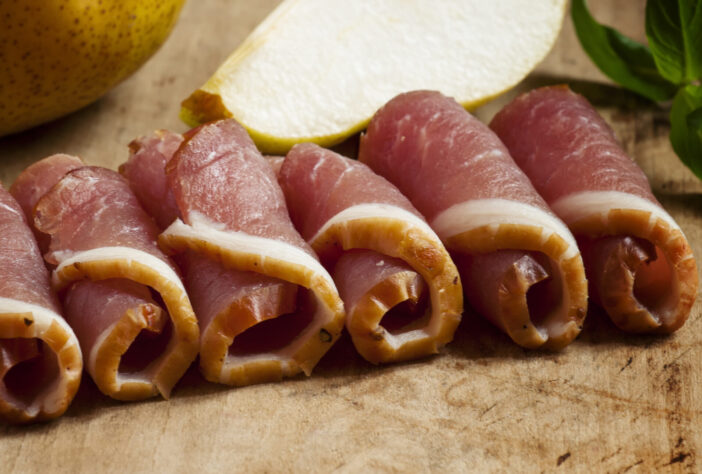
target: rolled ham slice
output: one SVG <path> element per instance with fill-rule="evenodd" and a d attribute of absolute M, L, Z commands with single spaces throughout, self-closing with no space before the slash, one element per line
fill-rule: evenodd
<path fill-rule="evenodd" d="M 438 237 L 407 199 L 388 181 L 372 172 L 367 166 L 313 144 L 301 144 L 292 148 L 280 166 L 279 179 L 294 223 L 328 268 L 334 268 L 334 276 L 346 306 L 347 316 L 346 326 L 359 353 L 373 363 L 407 360 L 435 353 L 452 339 L 463 311 L 460 279 L 455 265 Z M 366 249 L 362 251 L 348 252 L 353 249 Z"/>
<path fill-rule="evenodd" d="M 586 99 L 563 86 L 537 89 L 517 98 L 496 115 L 490 125 L 508 147 L 511 154 L 555 212 L 562 218 L 576 236 L 581 247 L 593 298 L 603 307 L 617 326 L 627 331 L 638 332 L 672 332 L 682 326 L 689 314 L 697 293 L 698 275 L 692 251 L 681 229 L 655 198 L 645 175 L 619 145 L 612 130 Z"/>
<path fill-rule="evenodd" d="M 179 217 L 159 236 L 159 243 L 183 261 L 186 277 L 203 328 L 201 366 L 206 378 L 234 385 L 241 385 L 276 380 L 303 372 L 309 375 L 319 360 L 339 337 L 344 322 L 344 308 L 333 281 L 312 250 L 296 231 L 289 217 L 283 195 L 272 170 L 242 127 L 235 120 L 225 120 L 204 125 L 190 132 L 166 166 L 168 185 L 176 201 Z"/>
<path fill-rule="evenodd" d="M 23 202 L 23 209 L 31 210 L 36 231 L 49 239 L 44 260 L 53 268 L 52 284 L 62 294 L 67 320 L 76 333 L 86 358 L 86 368 L 102 393 L 121 400 L 136 400 L 160 394 L 166 398 L 197 354 L 199 330 L 188 297 L 175 267 L 156 245 L 158 229 L 139 205 L 125 180 L 115 172 L 103 168 L 87 167 L 76 157 L 53 156 L 32 165 L 14 182 L 12 190 Z"/>
<path fill-rule="evenodd" d="M 244 385 L 279 378 L 280 374 L 257 370 L 245 370 L 245 366 L 228 357 L 230 352 L 235 355 L 244 351 L 273 351 L 282 347 L 291 334 L 301 331 L 311 314 L 296 318 L 298 287 L 291 283 L 257 273 L 231 269 L 211 259 L 208 255 L 188 251 L 179 256 L 178 261 L 201 329 L 200 368 L 206 379 L 215 382 L 234 385 Z M 136 196 L 163 230 L 179 216 L 175 198 L 167 183 L 165 167 L 183 140 L 182 135 L 165 130 L 160 130 L 139 138 L 130 143 L 130 158 L 120 168 L 120 172 L 127 178 Z M 261 334 L 272 322 L 276 326 Z M 251 343 L 259 338 L 258 348 Z"/>
<path fill-rule="evenodd" d="M 581 257 L 576 242 L 567 228 L 552 212 L 511 158 L 507 150 L 493 133 L 454 101 L 437 92 L 417 91 L 396 96 L 376 113 L 361 139 L 359 159 L 399 188 L 422 214 L 456 258 L 463 276 L 466 295 L 471 305 L 508 334 L 518 344 L 531 348 L 541 347 L 559 349 L 570 343 L 581 330 L 587 307 L 587 286 Z"/>
<path fill-rule="evenodd" d="M 58 302 L 50 287 L 49 274 L 43 262 L 40 252 L 20 206 L 5 188 L 0 187 L 0 266 L 2 274 L 0 281 L 0 417 L 12 422 L 26 422 L 51 419 L 59 416 L 65 412 L 77 392 L 83 368 L 82 354 L 75 334 L 59 313 Z"/>

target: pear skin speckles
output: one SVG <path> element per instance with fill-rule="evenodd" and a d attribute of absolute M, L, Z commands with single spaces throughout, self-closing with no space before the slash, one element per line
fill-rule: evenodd
<path fill-rule="evenodd" d="M 98 0 L 89 3 L 75 0 L 19 0 L 0 3 L 0 136 L 20 131 L 54 119 L 88 105 L 138 69 L 164 42 L 176 22 L 185 0 Z"/>

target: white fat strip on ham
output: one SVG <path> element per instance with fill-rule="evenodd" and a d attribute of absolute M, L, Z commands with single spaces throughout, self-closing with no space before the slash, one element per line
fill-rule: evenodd
<path fill-rule="evenodd" d="M 561 220 L 540 208 L 515 201 L 502 199 L 483 199 L 469 201 L 457 204 L 440 213 L 434 220 L 431 225 L 443 239 L 448 239 L 455 235 L 485 226 L 495 229 L 502 223 L 537 227 L 541 229 L 542 243 L 546 242 L 552 235 L 558 235 L 568 243 L 568 249 L 558 257 L 556 263 L 573 258 L 579 254 L 578 246 L 572 234 Z M 569 323 L 564 323 L 560 320 L 554 320 L 549 325 L 549 331 L 556 336 L 562 334 L 567 328 Z M 561 307 L 566 308 L 569 302 L 569 295 L 564 293 Z M 545 329 L 536 327 L 537 330 L 546 342 L 548 335 Z M 556 264 L 555 268 L 559 273 L 561 279 L 565 278 L 561 266 Z"/>
<path fill-rule="evenodd" d="M 209 219 L 198 211 L 191 211 L 188 216 L 190 225 L 184 223 L 181 219 L 177 219 L 163 232 L 164 236 L 174 235 L 182 236 L 194 240 L 203 240 L 238 254 L 247 254 L 260 257 L 263 264 L 267 258 L 275 260 L 286 261 L 305 267 L 315 274 L 324 279 L 328 285 L 333 286 L 333 279 L 320 263 L 309 254 L 300 248 L 278 240 L 255 236 L 242 232 L 226 230 L 224 226 Z"/>
<path fill-rule="evenodd" d="M 61 289 L 73 280 L 62 279 L 61 275 L 63 269 L 74 264 L 84 262 L 112 260 L 123 261 L 128 263 L 137 262 L 153 269 L 161 276 L 170 283 L 174 285 L 185 294 L 185 289 L 180 279 L 172 268 L 162 260 L 149 253 L 130 247 L 100 247 L 94 249 L 77 252 L 55 252 L 54 254 L 59 260 L 59 264 L 52 274 L 52 283 L 56 288 Z"/>
<path fill-rule="evenodd" d="M 356 220 L 371 219 L 381 219 L 394 220 L 406 223 L 410 227 L 421 230 L 425 235 L 435 241 L 437 246 L 442 246 L 440 239 L 428 224 L 416 215 L 397 206 L 380 203 L 364 203 L 347 208 L 330 218 L 309 241 L 314 247 L 314 242 L 328 231 L 333 226 Z M 387 332 L 384 336 L 389 344 L 395 349 L 412 340 L 435 334 L 441 321 L 437 318 L 432 318 L 426 327 L 394 335 Z M 446 291 L 442 288 L 437 288 L 438 293 Z M 430 285 L 431 290 L 435 288 Z M 437 300 L 432 297 L 432 301 Z"/>
<path fill-rule="evenodd" d="M 309 241 L 314 242 L 331 227 L 337 224 L 358 219 L 375 218 L 391 219 L 406 222 L 411 226 L 420 229 L 434 240 L 440 243 L 440 239 L 427 223 L 414 214 L 397 206 L 380 203 L 365 203 L 352 206 L 343 210 L 328 220 Z"/>
<path fill-rule="evenodd" d="M 260 270 L 264 273 L 266 260 L 285 261 L 301 267 L 314 276 L 310 281 L 320 278 L 325 286 L 335 288 L 332 278 L 324 267 L 308 253 L 296 246 L 277 240 L 255 236 L 242 232 L 226 230 L 224 225 L 213 221 L 197 211 L 191 211 L 188 216 L 191 225 L 186 224 L 178 217 L 163 233 L 163 237 L 178 236 L 189 240 L 204 241 L 235 254 L 244 254 L 257 258 L 260 263 Z M 280 360 L 283 371 L 287 373 L 290 369 L 291 358 L 314 331 L 318 331 L 321 326 L 332 319 L 335 309 L 327 307 L 323 300 L 314 292 L 314 288 L 308 288 L 313 290 L 318 306 L 313 322 L 296 338 L 296 342 L 288 345 L 275 353 L 255 354 L 240 356 L 228 355 L 230 362 L 241 364 L 255 360 Z M 307 287 L 301 279 L 292 283 Z M 223 364 L 222 371 L 231 369 Z"/>
<path fill-rule="evenodd" d="M 442 212 L 432 221 L 431 225 L 443 240 L 461 233 L 485 226 L 495 228 L 501 224 L 512 224 L 530 226 L 535 226 L 541 228 L 542 242 L 546 242 L 554 234 L 563 238 L 568 243 L 568 249 L 560 256 L 559 261 L 572 258 L 579 253 L 577 244 L 572 234 L 560 219 L 537 207 L 515 201 L 503 199 L 483 199 L 468 201 L 454 205 Z"/>
<path fill-rule="evenodd" d="M 649 229 L 652 229 L 658 218 L 664 221 L 672 228 L 683 232 L 673 219 L 663 208 L 647 199 L 632 194 L 616 191 L 585 191 L 568 195 L 559 199 L 551 204 L 552 209 L 569 225 L 589 216 L 597 214 L 601 215 L 604 223 L 607 219 L 607 215 L 611 210 L 622 209 L 640 210 L 650 213 Z"/>

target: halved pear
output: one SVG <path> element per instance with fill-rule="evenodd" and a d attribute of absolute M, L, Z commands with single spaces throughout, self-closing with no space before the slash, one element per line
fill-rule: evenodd
<path fill-rule="evenodd" d="M 363 129 L 378 108 L 398 93 L 418 89 L 434 89 L 454 98 L 466 107 L 474 107 L 513 87 L 543 59 L 557 38 L 564 16 L 566 0 L 285 0 L 250 35 L 205 84 L 182 103 L 181 118 L 191 126 L 225 117 L 235 117 L 247 130 L 264 153 L 283 154 L 295 143 L 307 141 L 330 146 Z"/>

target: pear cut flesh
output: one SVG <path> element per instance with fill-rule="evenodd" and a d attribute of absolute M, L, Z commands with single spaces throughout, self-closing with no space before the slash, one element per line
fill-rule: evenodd
<path fill-rule="evenodd" d="M 224 117 L 234 117 L 247 129 L 260 149 L 267 153 L 284 153 L 295 143 L 311 141 L 327 147 L 363 129 L 380 106 L 399 93 L 419 89 L 434 89 L 454 98 L 466 108 L 474 107 L 510 89 L 525 77 L 546 55 L 557 38 L 564 16 L 566 0 L 285 0 L 271 13 L 232 54 L 206 83 L 182 103 L 181 118 L 191 126 Z"/>

